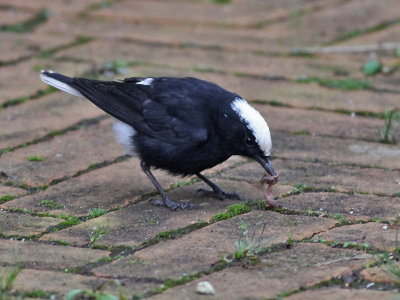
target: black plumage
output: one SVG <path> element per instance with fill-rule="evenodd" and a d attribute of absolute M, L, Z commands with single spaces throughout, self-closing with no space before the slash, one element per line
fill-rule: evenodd
<path fill-rule="evenodd" d="M 152 181 L 163 197 L 162 204 L 166 205 L 172 209 L 193 207 L 188 204 L 178 204 L 169 199 L 150 171 L 150 167 L 160 168 L 175 174 L 186 176 L 196 174 L 210 186 L 220 199 L 239 195 L 226 193 L 199 173 L 204 170 L 212 167 L 224 161 L 233 155 L 243 155 L 256 159 L 272 175 L 276 175 L 269 161 L 269 156 L 260 147 L 260 130 L 252 128 L 247 115 L 242 115 L 234 106 L 235 101 L 245 101 L 239 95 L 229 92 L 215 84 L 194 78 L 172 78 L 168 77 L 150 78 L 129 78 L 122 81 L 103 81 L 81 78 L 71 78 L 57 73 L 42 71 L 41 77 L 44 82 L 76 95 L 81 95 L 112 116 L 133 128 L 134 134 L 128 137 L 141 161 L 142 169 Z"/>

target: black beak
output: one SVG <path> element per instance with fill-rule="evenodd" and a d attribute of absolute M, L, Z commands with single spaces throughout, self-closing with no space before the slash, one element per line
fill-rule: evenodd
<path fill-rule="evenodd" d="M 258 155 L 254 155 L 253 158 L 255 160 L 265 169 L 268 174 L 272 176 L 276 176 L 277 174 L 274 169 L 271 163 L 269 155 L 268 157 L 263 156 L 265 157 L 262 158 Z"/>

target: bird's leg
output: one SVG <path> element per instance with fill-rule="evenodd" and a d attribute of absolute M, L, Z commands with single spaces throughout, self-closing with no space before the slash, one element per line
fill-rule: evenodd
<path fill-rule="evenodd" d="M 146 162 L 144 160 L 140 160 L 140 165 L 143 171 L 151 181 L 156 188 L 157 190 L 160 194 L 162 198 L 162 201 L 158 199 L 152 199 L 152 203 L 156 205 L 162 205 L 167 207 L 172 210 L 181 209 L 191 209 L 195 207 L 195 205 L 191 203 L 182 203 L 184 204 L 177 203 L 173 201 L 169 198 L 156 179 L 150 170 L 150 165 Z"/>
<path fill-rule="evenodd" d="M 224 191 L 217 185 L 211 181 L 206 177 L 203 175 L 199 173 L 195 174 L 208 185 L 211 187 L 212 191 L 202 190 L 204 189 L 199 189 L 198 192 L 202 192 L 204 195 L 216 197 L 220 200 L 231 199 L 237 199 L 242 201 L 244 200 L 239 194 L 235 193 L 228 193 Z"/>

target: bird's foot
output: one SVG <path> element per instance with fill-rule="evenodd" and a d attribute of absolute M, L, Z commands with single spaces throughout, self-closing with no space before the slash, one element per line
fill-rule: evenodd
<path fill-rule="evenodd" d="M 185 203 L 179 203 L 172 201 L 169 197 L 165 197 L 165 199 L 164 200 L 158 199 L 151 199 L 150 201 L 153 205 L 160 206 L 165 206 L 174 211 L 178 209 L 187 210 L 195 208 L 197 206 L 194 204 L 189 202 Z"/>
<path fill-rule="evenodd" d="M 236 199 L 242 201 L 246 200 L 244 199 L 237 193 L 230 193 L 226 192 L 219 188 L 217 189 L 213 190 L 209 191 L 211 190 L 198 189 L 197 192 L 199 192 L 203 194 L 205 196 L 216 198 L 222 201 L 228 199 Z"/>

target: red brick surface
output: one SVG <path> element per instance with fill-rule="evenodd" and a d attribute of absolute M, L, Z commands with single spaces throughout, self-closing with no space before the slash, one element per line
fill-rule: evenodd
<path fill-rule="evenodd" d="M 398 242 L 400 175 L 399 121 L 392 120 L 389 139 L 383 144 L 384 112 L 400 108 L 399 59 L 396 50 L 367 52 L 364 47 L 399 41 L 399 4 L 398 0 L 322 0 L 272 0 L 195 0 L 134 0 L 46 0 L 42 1 L 0 0 L 0 278 L 6 279 L 14 263 L 22 268 L 9 291 L 0 290 L 0 297 L 19 299 L 33 297 L 61 299 L 71 290 L 82 289 L 99 297 L 111 294 L 122 298 L 189 299 L 254 299 L 258 298 L 319 299 L 395 299 L 398 292 Z M 154 174 L 173 201 L 197 203 L 194 210 L 176 212 L 152 205 L 151 199 L 160 197 L 140 167 L 139 158 L 123 156 L 126 150 L 115 142 L 111 127 L 113 120 L 89 102 L 61 92 L 44 93 L 48 87 L 39 79 L 40 69 L 49 69 L 71 76 L 81 76 L 110 80 L 133 76 L 191 76 L 214 82 L 246 98 L 267 120 L 272 133 L 274 166 L 280 177 L 272 192 L 279 206 L 274 209 L 265 207 L 265 188 L 258 183 L 264 172 L 257 163 L 241 157 L 234 157 L 204 173 L 228 192 L 235 191 L 249 201 L 230 200 L 222 201 L 206 196 L 197 190 L 207 186 L 193 177 L 182 178 L 154 169 Z M 363 66 L 370 59 L 378 59 L 391 72 L 365 76 Z M 194 291 L 199 281 L 209 281 L 217 291 L 215 296 L 201 296 Z M 270 237 L 257 255 L 233 259 L 238 250 L 249 251 Z M 239 203 L 252 211 L 235 217 L 232 212 Z M 347 86 L 355 80 L 366 82 L 371 85 L 354 90 Z M 323 47 L 314 55 L 306 55 L 300 51 L 312 47 Z M 48 18 L 35 23 L 34 18 L 44 8 Z M 106 70 L 105 63 L 125 66 Z M 242 247 L 247 232 L 247 250 Z"/>

